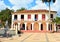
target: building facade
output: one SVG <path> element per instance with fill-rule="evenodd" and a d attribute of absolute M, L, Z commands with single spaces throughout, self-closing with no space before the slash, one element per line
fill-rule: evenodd
<path fill-rule="evenodd" d="M 17 30 L 21 30 L 28 31 L 28 30 L 33 31 L 56 31 L 56 27 L 55 23 L 52 22 L 53 19 L 56 18 L 56 13 L 58 12 L 54 11 L 50 11 L 51 13 L 50 15 L 48 10 L 22 10 L 24 11 L 19 11 L 12 13 L 12 21 L 11 28 L 16 29 L 17 27 Z"/>

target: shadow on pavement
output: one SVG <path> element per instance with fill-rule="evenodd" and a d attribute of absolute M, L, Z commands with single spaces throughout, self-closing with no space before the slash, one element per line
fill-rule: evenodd
<path fill-rule="evenodd" d="M 0 30 L 0 38 L 7 38 L 12 37 L 16 35 L 15 32 L 15 30 L 9 30 L 9 31 L 8 35 L 4 30 Z M 19 31 L 18 30 L 18 35 L 20 38 L 22 33 L 23 35 L 23 32 Z"/>

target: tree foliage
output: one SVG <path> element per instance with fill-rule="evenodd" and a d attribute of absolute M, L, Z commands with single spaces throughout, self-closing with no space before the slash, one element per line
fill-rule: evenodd
<path fill-rule="evenodd" d="M 56 17 L 55 22 L 58 24 L 60 24 L 60 17 Z"/>
<path fill-rule="evenodd" d="M 54 4 L 56 0 L 46 0 L 42 0 L 42 2 L 51 2 L 52 1 Z"/>
<path fill-rule="evenodd" d="M 20 8 L 22 9 L 18 9 L 17 11 L 27 10 L 24 8 Z"/>
<path fill-rule="evenodd" d="M 6 26 L 5 25 L 6 20 L 8 20 L 8 25 L 11 26 L 11 20 L 12 16 L 11 13 L 15 11 L 13 10 L 11 10 L 7 8 L 3 10 L 1 10 L 0 15 L 0 22 L 1 20 L 0 25 L 2 24 L 2 26 Z M 17 11 L 27 10 L 24 8 L 20 8 L 22 9 L 18 9 Z"/>
<path fill-rule="evenodd" d="M 15 12 L 14 11 L 7 8 L 5 10 L 1 10 L 0 15 L 0 19 L 3 26 L 5 25 L 6 20 L 8 20 L 8 23 L 10 26 L 11 22 L 11 12 Z"/>

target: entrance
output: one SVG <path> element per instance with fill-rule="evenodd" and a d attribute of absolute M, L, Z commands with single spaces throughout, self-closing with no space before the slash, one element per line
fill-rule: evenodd
<path fill-rule="evenodd" d="M 38 22 L 35 22 L 34 25 L 34 30 L 39 30 L 39 26 Z"/>
<path fill-rule="evenodd" d="M 25 24 L 24 23 L 20 25 L 20 29 L 23 30 L 25 30 Z"/>
<path fill-rule="evenodd" d="M 32 30 L 32 24 L 31 23 L 27 23 L 27 30 Z"/>
<path fill-rule="evenodd" d="M 48 26 L 48 30 L 51 31 L 52 31 L 52 24 L 49 24 Z"/>
<path fill-rule="evenodd" d="M 43 30 L 43 24 L 41 24 L 41 30 Z"/>

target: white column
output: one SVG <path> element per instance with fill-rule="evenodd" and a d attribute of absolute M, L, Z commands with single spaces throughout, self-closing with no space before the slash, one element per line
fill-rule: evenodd
<path fill-rule="evenodd" d="M 49 17 L 48 14 L 45 14 L 46 19 L 44 20 L 48 21 Z"/>
<path fill-rule="evenodd" d="M 21 19 L 21 15 L 19 14 L 17 15 L 19 22 Z"/>
<path fill-rule="evenodd" d="M 56 22 L 54 25 L 54 29 L 56 32 Z"/>
<path fill-rule="evenodd" d="M 16 24 L 16 36 L 18 31 L 17 29 L 18 29 Z"/>
<path fill-rule="evenodd" d="M 39 23 L 39 30 L 41 30 L 41 23 Z"/>
<path fill-rule="evenodd" d="M 42 20 L 42 18 L 41 14 L 38 14 L 38 21 L 41 20 Z"/>
<path fill-rule="evenodd" d="M 13 27 L 14 15 L 12 13 L 12 19 L 11 28 L 13 28 Z"/>
<path fill-rule="evenodd" d="M 32 21 L 34 21 L 34 14 L 32 14 L 31 17 Z"/>
<path fill-rule="evenodd" d="M 16 25 L 14 23 L 14 31 L 16 29 Z"/>
<path fill-rule="evenodd" d="M 20 22 L 21 20 L 21 13 L 20 15 Z"/>
<path fill-rule="evenodd" d="M 12 13 L 12 22 L 14 19 L 14 15 Z"/>
<path fill-rule="evenodd" d="M 20 30 L 20 23 L 18 23 L 18 30 Z"/>
<path fill-rule="evenodd" d="M 24 20 L 27 21 L 27 15 L 25 13 L 24 18 Z"/>
<path fill-rule="evenodd" d="M 46 23 L 47 25 L 47 32 L 48 30 L 48 23 Z"/>
<path fill-rule="evenodd" d="M 27 30 L 26 26 L 27 24 L 25 21 L 25 30 Z"/>
<path fill-rule="evenodd" d="M 12 20 L 11 28 L 13 28 L 13 22 Z"/>
<path fill-rule="evenodd" d="M 34 23 L 32 23 L 32 30 L 34 30 Z"/>

